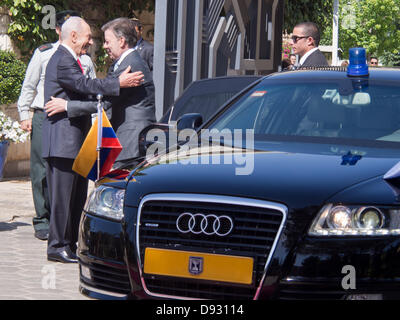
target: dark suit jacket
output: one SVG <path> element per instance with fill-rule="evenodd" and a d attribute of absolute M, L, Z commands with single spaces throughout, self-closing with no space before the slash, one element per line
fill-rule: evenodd
<path fill-rule="evenodd" d="M 118 95 L 120 91 L 119 80 L 115 78 L 95 79 L 86 78 L 83 74 L 77 62 L 68 50 L 64 47 L 61 44 L 49 61 L 47 66 L 45 80 L 44 89 L 45 103 L 50 100 L 52 96 L 62 98 L 68 100 L 87 99 L 87 95 L 91 94 L 95 95 L 99 93 L 110 95 Z M 50 117 L 46 117 L 43 123 L 42 134 L 42 154 L 43 158 L 56 157 L 74 159 L 77 155 L 79 151 L 90 126 L 90 115 L 81 116 L 73 119 L 69 119 L 66 112 Z"/>
<path fill-rule="evenodd" d="M 322 52 L 318 49 L 309 56 L 301 66 L 301 67 L 316 66 L 327 66 L 329 65 L 325 57 Z"/>
<path fill-rule="evenodd" d="M 133 51 L 125 57 L 118 69 L 114 73 L 112 65 L 107 76 L 118 78 L 121 73 L 130 65 L 132 72 L 138 71 L 142 71 L 144 75 L 144 84 L 138 87 L 122 89 L 119 97 L 113 97 L 107 96 L 104 100 L 104 108 L 120 142 L 123 147 L 122 151 L 118 157 L 117 161 L 132 159 L 139 156 L 139 150 L 138 145 L 139 133 L 150 124 L 155 121 L 155 89 L 150 70 L 137 51 Z M 97 102 L 79 101 L 70 101 L 68 104 L 68 117 L 79 117 L 83 115 L 97 112 Z"/>
<path fill-rule="evenodd" d="M 153 61 L 154 51 L 154 47 L 150 42 L 143 40 L 139 43 L 137 50 L 142 58 L 147 64 L 151 72 L 153 71 Z"/>

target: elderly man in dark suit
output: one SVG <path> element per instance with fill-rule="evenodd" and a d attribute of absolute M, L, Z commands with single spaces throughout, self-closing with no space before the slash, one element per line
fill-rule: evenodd
<path fill-rule="evenodd" d="M 82 211 L 87 194 L 87 181 L 72 171 L 73 162 L 80 149 L 91 123 L 91 115 L 81 116 L 70 120 L 65 112 L 52 116 L 48 116 L 43 123 L 43 130 L 42 155 L 46 162 L 46 176 L 49 189 L 51 215 L 48 241 L 47 256 L 48 260 L 68 263 L 77 262 L 75 254 L 80 215 Z M 113 77 L 102 79 L 91 79 L 85 77 L 78 56 L 87 52 L 88 47 L 92 44 L 91 31 L 89 25 L 80 17 L 71 17 L 63 24 L 61 32 L 62 43 L 48 62 L 45 78 L 44 93 L 45 103 L 53 97 L 58 97 L 67 100 L 86 100 L 88 94 L 99 94 L 118 96 L 123 87 L 138 85 L 138 74 L 128 74 L 129 68 L 119 78 Z"/>
<path fill-rule="evenodd" d="M 144 80 L 142 85 L 138 87 L 123 89 L 118 97 L 105 97 L 104 107 L 123 149 L 116 160 L 115 166 L 121 166 L 125 164 L 134 164 L 134 159 L 139 156 L 139 144 L 138 146 L 139 133 L 150 124 L 155 121 L 155 93 L 154 86 L 150 70 L 135 48 L 137 41 L 137 34 L 133 26 L 133 22 L 127 18 L 118 18 L 106 24 L 102 27 L 105 39 L 104 46 L 108 54 L 114 61 L 108 73 L 109 77 L 118 77 L 124 69 L 130 66 L 131 70 L 143 72 Z M 67 111 L 68 117 L 73 118 L 96 112 L 97 103 L 85 101 L 67 101 Z M 46 111 L 51 115 L 64 111 L 66 101 L 59 99 L 54 99 L 45 106 Z"/>
<path fill-rule="evenodd" d="M 300 59 L 299 64 L 300 67 L 317 66 L 328 66 L 328 62 L 323 54 L 318 48 L 320 40 L 320 35 L 319 30 L 316 24 L 311 22 L 302 22 L 294 27 L 291 39 L 291 45 L 294 53 L 299 55 Z"/>

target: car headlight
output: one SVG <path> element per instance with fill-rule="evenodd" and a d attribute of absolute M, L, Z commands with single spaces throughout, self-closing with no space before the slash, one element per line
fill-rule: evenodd
<path fill-rule="evenodd" d="M 117 189 L 112 187 L 106 186 L 99 186 L 91 193 L 87 200 L 84 208 L 87 212 L 121 221 L 123 217 L 123 205 L 125 193 L 125 190 L 121 189 Z"/>
<path fill-rule="evenodd" d="M 384 208 L 372 206 L 352 206 L 328 204 L 322 208 L 309 230 L 309 235 L 318 236 L 375 236 L 400 235 L 400 208 Z"/>

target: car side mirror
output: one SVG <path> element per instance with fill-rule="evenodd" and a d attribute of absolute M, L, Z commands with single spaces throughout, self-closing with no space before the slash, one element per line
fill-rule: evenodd
<path fill-rule="evenodd" d="M 200 113 L 190 113 L 182 116 L 178 119 L 177 124 L 177 129 L 178 131 L 186 129 L 190 129 L 197 130 L 203 123 L 203 119 Z"/>
<path fill-rule="evenodd" d="M 148 133 L 152 130 L 156 129 L 161 130 L 165 132 L 165 136 L 168 137 L 168 132 L 170 128 L 170 126 L 166 124 L 161 124 L 155 123 L 148 126 L 141 131 L 139 135 L 139 142 L 138 140 L 139 146 L 139 157 L 145 157 L 146 155 L 147 150 L 151 145 L 155 143 L 155 141 L 153 140 L 148 140 Z"/>

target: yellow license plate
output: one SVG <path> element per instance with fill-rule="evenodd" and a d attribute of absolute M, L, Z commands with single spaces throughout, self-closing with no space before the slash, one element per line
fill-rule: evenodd
<path fill-rule="evenodd" d="M 253 258 L 193 252 L 170 250 L 151 248 L 146 248 L 145 252 L 144 267 L 144 273 L 149 274 L 197 279 L 218 281 L 245 284 L 252 284 L 253 265 L 254 261 Z"/>

